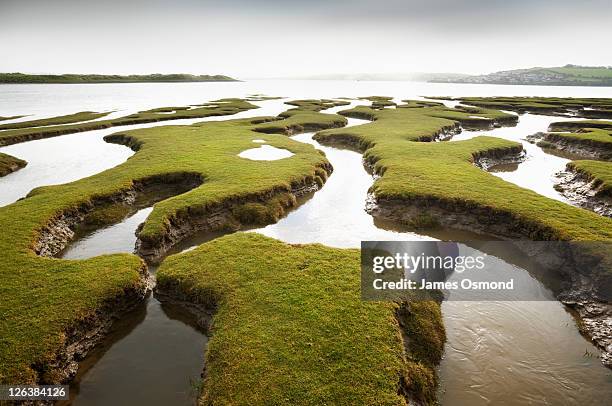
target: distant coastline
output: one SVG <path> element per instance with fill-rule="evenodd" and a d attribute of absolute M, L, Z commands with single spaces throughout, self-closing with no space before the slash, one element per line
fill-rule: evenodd
<path fill-rule="evenodd" d="M 151 82 L 155 83 L 164 82 L 207 82 L 230 81 L 239 81 L 226 75 L 202 75 L 180 74 L 159 74 L 137 75 L 111 75 L 89 74 L 64 74 L 58 75 L 11 73 L 0 73 L 0 84 L 54 84 L 119 83 L 144 83 Z"/>
<path fill-rule="evenodd" d="M 562 67 L 551 67 L 547 68 L 537 67 L 526 69 L 522 69 L 502 71 L 483 75 L 465 76 L 462 77 L 452 76 L 445 77 L 444 75 L 428 80 L 431 83 L 453 83 L 476 84 L 519 85 L 560 86 L 612 86 L 612 67 L 606 67 L 604 66 L 596 67 L 573 65 L 566 65 Z"/>

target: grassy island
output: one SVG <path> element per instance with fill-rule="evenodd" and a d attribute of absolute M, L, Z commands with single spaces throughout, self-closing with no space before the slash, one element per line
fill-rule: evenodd
<path fill-rule="evenodd" d="M 500 222 L 511 228 L 505 231 L 534 239 L 587 240 L 612 240 L 612 220 L 542 196 L 534 192 L 504 181 L 474 166 L 473 162 L 484 156 L 502 155 L 521 148 L 519 144 L 501 139 L 483 136 L 464 141 L 445 143 L 415 142 L 435 140 L 442 133 L 455 127 L 462 113 L 439 107 L 404 108 L 377 110 L 366 107 L 358 107 L 339 113 L 351 117 L 369 117 L 374 122 L 348 128 L 321 131 L 314 137 L 321 142 L 337 142 L 357 145 L 364 153 L 364 157 L 380 176 L 373 185 L 372 192 L 379 201 L 401 201 L 407 204 L 422 204 L 425 211 L 428 206 L 443 206 L 448 212 L 463 211 L 489 213 L 486 223 L 491 226 L 489 232 L 494 232 L 493 224 Z M 484 221 L 485 217 L 479 217 L 479 221 Z"/>
<path fill-rule="evenodd" d="M 371 405 L 405 405 L 407 399 L 424 404 L 435 404 L 435 366 L 441 358 L 445 336 L 438 304 L 434 302 L 417 302 L 402 306 L 392 302 L 362 302 L 360 295 L 360 251 L 329 248 L 321 245 L 290 245 L 253 233 L 238 233 L 206 243 L 190 252 L 169 257 L 159 269 L 157 290 L 215 312 L 206 357 L 206 371 L 200 405 L 230 404 Z M 402 338 L 404 333 L 410 343 L 406 348 Z"/>
<path fill-rule="evenodd" d="M 0 73 L 0 83 L 9 84 L 37 83 L 42 84 L 51 84 L 55 83 L 59 84 L 102 83 L 127 83 L 156 82 L 206 82 L 229 81 L 236 81 L 236 79 L 222 75 L 202 75 L 180 74 L 160 74 L 138 75 L 111 75 L 89 74 L 72 74 L 50 75 L 41 75 L 18 73 Z"/>
<path fill-rule="evenodd" d="M 26 116 L 24 115 L 17 115 L 15 116 L 0 116 L 0 121 L 6 121 L 21 118 Z"/>

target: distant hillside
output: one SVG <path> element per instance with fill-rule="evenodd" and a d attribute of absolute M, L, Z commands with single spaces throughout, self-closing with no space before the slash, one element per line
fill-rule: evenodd
<path fill-rule="evenodd" d="M 38 75 L 16 73 L 0 73 L 0 83 L 7 84 L 34 83 L 58 83 L 67 84 L 90 83 L 125 83 L 148 82 L 201 82 L 224 81 L 236 81 L 236 79 L 222 75 L 202 75 L 180 74 L 161 74 L 139 75 L 108 75 L 86 74 Z"/>
<path fill-rule="evenodd" d="M 568 65 L 561 67 L 542 68 L 540 67 L 496 72 L 492 74 L 462 77 L 440 77 L 429 80 L 429 82 L 442 83 L 464 83 L 487 84 L 529 85 L 584 86 L 612 86 L 612 67 L 591 67 L 572 65 Z"/>

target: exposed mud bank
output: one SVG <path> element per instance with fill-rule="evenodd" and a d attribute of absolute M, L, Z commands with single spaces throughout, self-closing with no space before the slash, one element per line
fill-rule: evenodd
<path fill-rule="evenodd" d="M 150 237 L 139 235 L 136 245 L 136 253 L 151 263 L 157 263 L 163 258 L 170 248 L 182 240 L 198 232 L 235 231 L 239 229 L 244 225 L 264 225 L 274 223 L 290 209 L 295 207 L 297 197 L 319 190 L 333 169 L 330 164 L 322 164 L 316 171 L 317 175 L 304 177 L 299 181 L 292 184 L 288 190 L 281 187 L 256 194 L 232 198 L 217 204 L 200 208 L 188 210 L 178 213 L 168 220 L 163 234 Z"/>
<path fill-rule="evenodd" d="M 612 369 L 612 305 L 608 303 L 597 302 L 593 301 L 574 301 L 570 299 L 561 299 L 561 302 L 573 309 L 576 313 L 579 321 L 578 325 L 580 332 L 598 346 L 602 350 L 601 357 L 602 363 L 607 367 Z"/>
<path fill-rule="evenodd" d="M 473 157 L 473 161 L 474 165 L 484 170 L 488 170 L 493 167 L 500 165 L 517 164 L 525 160 L 526 153 L 521 145 L 516 145 L 518 146 L 503 149 L 489 150 L 484 153 L 474 154 Z"/>
<path fill-rule="evenodd" d="M 157 195 L 156 200 L 168 194 L 174 195 L 186 192 L 202 184 L 203 180 L 199 174 L 189 173 L 172 173 L 168 174 L 150 177 L 134 181 L 132 187 L 109 196 L 96 197 L 72 209 L 61 212 L 53 218 L 39 230 L 37 239 L 33 243 L 32 249 L 39 256 L 54 256 L 61 252 L 75 236 L 75 228 L 85 222 L 88 215 L 92 214 L 94 210 L 115 205 L 133 206 L 139 198 L 152 194 Z"/>
<path fill-rule="evenodd" d="M 65 339 L 61 349 L 52 360 L 43 364 L 31 366 L 38 375 L 36 382 L 40 384 L 51 384 L 66 383 L 73 379 L 78 369 L 78 362 L 84 359 L 88 352 L 104 338 L 114 322 L 141 302 L 152 288 L 153 284 L 152 276 L 148 273 L 144 263 L 139 271 L 141 278 L 141 283 L 122 292 L 116 296 L 108 299 L 92 313 L 77 321 L 65 331 Z"/>
<path fill-rule="evenodd" d="M 0 177 L 2 177 L 19 170 L 23 168 L 27 165 L 27 162 L 23 160 L 1 153 L 0 154 Z"/>
<path fill-rule="evenodd" d="M 76 374 L 78 367 L 78 362 L 84 359 L 89 350 L 99 343 L 108 332 L 113 322 L 141 302 L 151 290 L 154 284 L 153 279 L 143 261 L 139 270 L 140 278 L 139 282 L 108 299 L 83 318 L 76 321 L 65 332 L 65 340 L 60 350 L 48 361 L 43 364 L 31 366 L 37 374 L 36 382 L 40 384 L 65 383 L 71 380 Z M 31 248 L 36 254 L 49 257 L 54 256 L 61 252 L 75 236 L 75 229 L 97 210 L 114 205 L 134 205 L 143 195 L 154 194 L 161 188 L 170 188 L 175 194 L 192 188 L 202 183 L 200 176 L 189 173 L 176 173 L 142 179 L 134 182 L 132 187 L 112 195 L 95 198 L 75 208 L 60 213 L 39 230 L 38 235 Z"/>
<path fill-rule="evenodd" d="M 595 179 L 591 178 L 584 173 L 573 171 L 569 165 L 565 170 L 556 174 L 557 180 L 554 188 L 575 205 L 595 212 L 603 216 L 612 217 L 612 196 L 606 193 L 602 193 L 601 184 Z"/>
<path fill-rule="evenodd" d="M 526 140 L 531 143 L 534 143 L 540 147 L 560 150 L 566 152 L 582 156 L 589 159 L 608 160 L 612 160 L 612 151 L 609 144 L 587 139 L 579 139 L 579 133 L 576 133 L 576 138 L 570 138 L 553 133 L 540 132 L 535 134 L 527 136 Z"/>

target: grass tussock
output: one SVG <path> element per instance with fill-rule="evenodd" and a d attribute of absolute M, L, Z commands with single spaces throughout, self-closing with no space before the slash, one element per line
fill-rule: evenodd
<path fill-rule="evenodd" d="M 323 129 L 341 127 L 346 125 L 347 121 L 344 117 L 334 114 L 325 114 L 320 111 L 334 107 L 348 105 L 350 101 L 325 99 L 320 100 L 310 99 L 296 100 L 286 102 L 285 104 L 297 107 L 287 110 L 278 116 L 284 120 L 275 120 L 262 123 L 256 127 L 255 131 L 271 134 L 275 133 L 290 134 L 311 131 L 317 131 Z"/>
<path fill-rule="evenodd" d="M 434 405 L 436 376 L 435 372 L 436 354 L 441 354 L 445 337 L 438 303 L 432 302 L 415 303 L 402 312 L 396 302 L 362 302 L 360 295 L 360 258 L 358 250 L 335 249 L 319 245 L 290 245 L 253 233 L 238 233 L 206 243 L 190 252 L 169 257 L 159 268 L 157 290 L 216 310 L 212 324 L 212 333 L 206 354 L 206 368 L 201 405 L 230 404 L 370 405 L 406 405 L 404 395 Z M 408 337 L 408 346 L 404 344 L 403 336 Z"/>
<path fill-rule="evenodd" d="M 18 158 L 11 156 L 6 154 L 0 153 L 0 177 L 5 176 L 22 168 L 26 166 L 27 162 Z"/>

